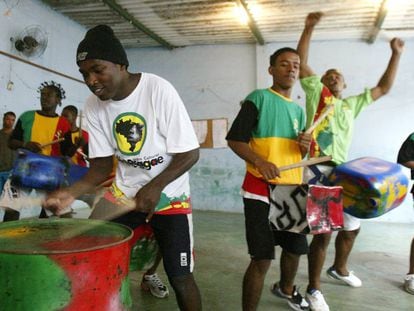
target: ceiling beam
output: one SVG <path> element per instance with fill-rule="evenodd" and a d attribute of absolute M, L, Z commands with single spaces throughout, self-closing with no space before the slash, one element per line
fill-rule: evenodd
<path fill-rule="evenodd" d="M 250 11 L 248 8 L 247 3 L 246 4 L 245 0 L 236 0 L 237 4 L 242 8 L 243 8 L 246 13 L 248 17 L 248 25 L 257 42 L 261 45 L 265 45 L 263 44 L 265 43 L 262 35 Z"/>
<path fill-rule="evenodd" d="M 374 43 L 377 38 L 378 35 L 382 28 L 382 26 L 386 17 L 388 12 L 387 5 L 388 0 L 383 0 L 375 22 L 374 27 L 371 32 L 367 40 L 370 44 Z"/>
<path fill-rule="evenodd" d="M 138 20 L 133 16 L 125 9 L 121 6 L 114 0 L 103 0 L 104 3 L 108 5 L 111 9 L 117 13 L 131 24 L 142 32 L 144 33 L 160 44 L 168 49 L 173 49 L 177 47 L 171 44 L 156 34 L 144 25 Z"/>

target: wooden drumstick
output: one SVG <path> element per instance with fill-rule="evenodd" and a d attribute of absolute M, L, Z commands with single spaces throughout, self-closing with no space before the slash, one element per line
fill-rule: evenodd
<path fill-rule="evenodd" d="M 131 199 L 125 199 L 120 200 L 120 204 L 113 203 L 108 206 L 97 211 L 94 209 L 91 215 L 88 219 L 97 220 L 109 221 L 114 219 L 134 210 L 135 210 L 135 201 Z M 88 222 L 86 225 L 82 225 L 82 223 L 72 229 L 66 231 L 61 234 L 61 238 L 68 239 L 78 236 L 89 230 L 102 225 L 100 222 Z"/>
<path fill-rule="evenodd" d="M 40 148 L 42 148 L 58 143 L 63 141 L 64 139 L 65 138 L 60 138 L 58 139 L 57 139 L 51 142 L 43 144 L 40 145 Z"/>
<path fill-rule="evenodd" d="M 279 168 L 279 172 L 289 170 L 295 168 L 303 167 L 321 163 L 330 161 L 331 159 L 332 161 L 332 156 L 322 156 L 324 157 L 319 157 L 311 158 L 307 160 L 304 160 L 300 162 L 280 167 Z"/>
<path fill-rule="evenodd" d="M 334 108 L 334 107 L 333 103 L 332 105 L 329 105 L 326 109 L 319 117 L 305 132 L 305 134 L 309 134 L 313 132 L 313 131 L 328 115 Z"/>
<path fill-rule="evenodd" d="M 82 137 L 82 110 L 80 110 L 79 113 L 79 137 Z"/>
<path fill-rule="evenodd" d="M 134 199 L 123 198 L 116 202 L 109 202 L 105 207 L 99 208 L 95 208 L 94 207 L 89 219 L 111 220 L 123 215 L 136 209 L 136 204 Z"/>

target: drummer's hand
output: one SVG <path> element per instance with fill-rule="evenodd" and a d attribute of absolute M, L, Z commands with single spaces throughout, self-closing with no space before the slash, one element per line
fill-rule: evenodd
<path fill-rule="evenodd" d="M 300 132 L 297 139 L 302 156 L 305 156 L 308 152 L 310 145 L 312 137 L 312 134 L 308 134 L 304 132 Z"/>
<path fill-rule="evenodd" d="M 260 158 L 259 158 L 255 160 L 254 164 L 257 170 L 258 170 L 265 180 L 270 180 L 280 176 L 280 174 L 279 170 L 276 165 L 270 162 L 264 160 Z"/>
<path fill-rule="evenodd" d="M 137 193 L 135 197 L 136 207 L 136 211 L 147 213 L 146 222 L 150 221 L 154 213 L 155 208 L 159 201 L 161 196 L 162 189 L 158 189 L 158 188 L 151 185 L 151 183 L 149 183 L 142 187 Z"/>
<path fill-rule="evenodd" d="M 29 142 L 24 143 L 23 148 L 24 149 L 26 149 L 35 153 L 37 153 L 41 152 L 42 148 L 40 144 L 36 142 L 31 141 Z"/>
<path fill-rule="evenodd" d="M 75 197 L 68 191 L 62 190 L 58 190 L 49 194 L 48 194 L 42 204 L 42 207 L 53 212 L 54 215 L 60 215 L 64 213 L 68 207 L 72 204 L 75 199 Z"/>

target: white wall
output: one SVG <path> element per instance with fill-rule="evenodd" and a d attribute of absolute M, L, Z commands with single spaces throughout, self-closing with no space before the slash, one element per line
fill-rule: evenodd
<path fill-rule="evenodd" d="M 156 73 L 170 81 L 181 94 L 192 119 L 228 117 L 230 126 L 239 109 L 241 100 L 253 89 L 270 86 L 271 80 L 267 73 L 268 57 L 276 49 L 285 46 L 296 47 L 296 41 L 262 46 L 247 45 L 201 46 L 182 48 L 171 51 L 163 49 L 136 49 L 128 50 L 132 71 L 144 71 Z M 414 87 L 414 41 L 406 41 L 406 50 L 402 58 L 397 80 L 391 93 L 364 111 L 356 121 L 354 138 L 348 159 L 364 156 L 373 156 L 394 162 L 401 142 L 414 130 L 410 118 L 414 113 L 414 105 L 410 92 Z M 75 62 L 75 50 L 85 32 L 84 28 L 50 9 L 38 0 L 21 1 L 6 15 L 7 7 L 4 1 L 0 2 L 0 50 L 9 53 L 16 53 L 11 47 L 10 38 L 21 32 L 26 26 L 37 24 L 47 31 L 49 41 L 46 52 L 39 58 L 30 61 L 82 80 Z M 239 191 L 244 173 L 244 163 L 228 149 L 202 149 L 200 162 L 191 170 L 192 195 L 195 209 L 221 210 L 239 212 L 243 209 Z M 360 92 L 365 86 L 370 87 L 375 85 L 384 70 L 390 55 L 388 43 L 380 40 L 372 45 L 357 41 L 312 42 L 310 63 L 316 72 L 321 73 L 327 68 L 336 67 L 343 71 L 348 85 L 345 95 L 351 95 Z M 39 108 L 37 88 L 42 81 L 52 79 L 61 83 L 66 90 L 67 98 L 62 105 L 74 104 L 81 108 L 89 92 L 85 85 L 41 70 L 0 55 L 0 115 L 10 109 L 19 114 L 26 110 Z M 414 222 L 411 198 L 407 198 L 404 205 L 376 220 L 402 222 Z M 303 105 L 303 93 L 298 84 L 293 91 L 293 98 Z M 15 83 L 12 91 L 5 90 L 9 79 Z"/>
<path fill-rule="evenodd" d="M 83 37 L 85 32 L 84 28 L 47 7 L 41 1 L 0 1 L 0 51 L 19 56 L 39 65 L 81 80 L 75 61 L 75 57 L 77 45 Z M 63 106 L 72 104 L 81 108 L 89 91 L 84 84 L 71 80 L 4 56 L 0 54 L 0 112 L 1 116 L 5 111 L 12 110 L 19 116 L 23 111 L 40 108 L 39 94 L 37 90 L 41 82 L 52 80 L 61 83 L 66 92 L 66 99 L 62 101 Z M 28 59 L 21 55 L 15 50 L 10 38 L 17 36 L 26 26 L 39 25 L 46 33 L 48 37 L 48 45 L 43 55 L 38 58 Z M 9 79 L 15 84 L 10 92 L 6 88 Z M 17 3 L 9 12 L 6 3 Z"/>

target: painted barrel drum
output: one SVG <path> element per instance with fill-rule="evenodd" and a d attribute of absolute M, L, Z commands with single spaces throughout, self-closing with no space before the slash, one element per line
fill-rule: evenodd
<path fill-rule="evenodd" d="M 131 240 L 131 252 L 130 267 L 130 271 L 146 271 L 154 265 L 159 248 L 156 240 L 154 234 L 152 227 L 148 224 L 145 224 L 138 227 L 133 231 L 134 235 Z"/>
<path fill-rule="evenodd" d="M 400 165 L 373 157 L 363 157 L 345 163 L 334 168 L 328 179 L 335 185 L 343 187 L 343 202 L 344 212 L 359 218 L 372 218 L 380 216 L 399 206 L 403 201 L 407 193 L 408 179 L 403 172 Z"/>
<path fill-rule="evenodd" d="M 130 240 L 133 232 L 128 228 L 118 224 L 97 220 L 75 219 L 37 219 L 8 222 L 0 224 L 0 307 L 2 311 L 26 310 L 47 311 L 57 310 L 74 311 L 118 311 L 130 310 L 132 303 L 129 286 L 129 268 Z"/>

